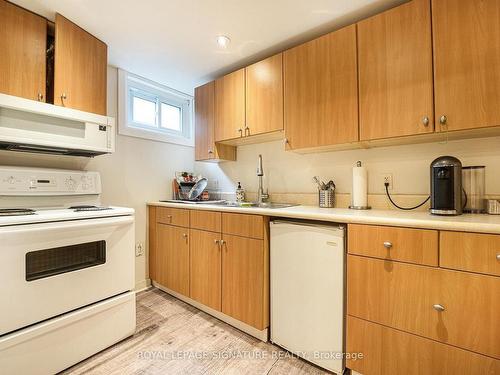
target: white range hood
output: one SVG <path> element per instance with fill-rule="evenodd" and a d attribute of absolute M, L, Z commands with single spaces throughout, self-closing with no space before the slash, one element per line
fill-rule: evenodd
<path fill-rule="evenodd" d="M 108 153 L 113 153 L 115 149 L 115 118 L 81 111 L 0 93 L 0 150 L 43 153 L 90 157 Z"/>

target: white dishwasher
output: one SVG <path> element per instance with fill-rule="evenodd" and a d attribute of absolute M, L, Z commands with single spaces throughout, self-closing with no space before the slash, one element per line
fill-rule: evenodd
<path fill-rule="evenodd" d="M 293 353 L 319 366 L 339 374 L 343 373 L 345 365 L 343 358 L 344 344 L 345 227 L 337 224 L 327 225 L 305 222 L 276 220 L 271 222 L 271 248 L 270 261 L 271 283 L 271 341 Z"/>

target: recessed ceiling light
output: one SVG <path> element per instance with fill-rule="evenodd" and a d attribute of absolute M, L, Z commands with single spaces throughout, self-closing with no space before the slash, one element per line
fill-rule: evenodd
<path fill-rule="evenodd" d="M 230 38 L 224 35 L 219 35 L 221 36 L 217 36 L 216 41 L 219 48 L 227 48 L 230 42 Z"/>

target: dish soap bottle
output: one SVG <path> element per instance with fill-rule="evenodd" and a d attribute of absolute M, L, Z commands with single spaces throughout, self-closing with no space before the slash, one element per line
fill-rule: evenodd
<path fill-rule="evenodd" d="M 238 186 L 236 190 L 236 201 L 240 203 L 245 201 L 245 190 L 241 187 L 241 183 L 239 182 L 238 181 Z"/>

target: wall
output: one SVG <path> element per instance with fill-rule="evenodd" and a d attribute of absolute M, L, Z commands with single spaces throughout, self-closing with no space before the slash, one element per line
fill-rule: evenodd
<path fill-rule="evenodd" d="M 146 244 L 147 235 L 146 230 L 146 201 L 153 201 L 171 196 L 171 180 L 176 170 L 192 170 L 194 161 L 194 148 L 117 135 L 116 152 L 111 155 L 100 156 L 92 159 L 84 158 L 56 156 L 49 156 L 33 154 L 20 154 L 9 152 L 0 152 L 0 165 L 11 165 L 100 171 L 103 189 L 102 196 L 103 203 L 112 205 L 132 207 L 136 210 L 136 241 Z M 108 115 L 117 117 L 117 68 L 108 67 Z M 136 257 L 136 288 L 145 287 L 147 280 L 147 255 Z"/>
<path fill-rule="evenodd" d="M 464 165 L 486 165 L 486 193 L 490 195 L 500 195 L 500 137 L 456 141 L 442 142 L 423 144 L 309 154 L 301 154 L 284 151 L 282 142 L 278 141 L 255 145 L 239 146 L 237 153 L 237 161 L 215 164 L 196 162 L 195 170 L 217 180 L 222 191 L 234 191 L 236 182 L 240 181 L 247 191 L 253 192 L 257 190 L 256 170 L 258 153 L 263 156 L 266 185 L 271 193 L 315 193 L 316 187 L 312 180 L 313 175 L 318 175 L 325 180 L 334 179 L 339 193 L 349 194 L 351 190 L 352 168 L 359 159 L 369 170 L 369 194 L 384 194 L 383 173 L 392 173 L 394 186 L 392 193 L 399 195 L 414 195 L 425 196 L 429 194 L 429 164 L 438 156 L 451 155 L 460 159 Z"/>

